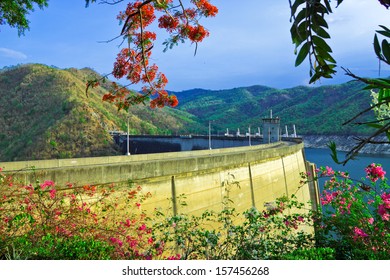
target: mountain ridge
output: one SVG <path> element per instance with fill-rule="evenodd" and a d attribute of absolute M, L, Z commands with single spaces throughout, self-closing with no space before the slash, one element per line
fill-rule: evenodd
<path fill-rule="evenodd" d="M 127 117 L 129 117 L 131 134 L 154 134 L 167 135 L 190 134 L 207 134 L 210 120 L 212 133 L 222 135 L 228 128 L 231 133 L 239 129 L 244 133 L 250 126 L 255 131 L 261 126 L 262 118 L 268 116 L 272 109 L 273 115 L 281 118 L 282 132 L 286 124 L 292 134 L 292 125 L 296 126 L 298 135 L 345 135 L 370 133 L 367 128 L 341 126 L 344 122 L 362 110 L 368 107 L 371 99 L 369 91 L 363 90 L 364 84 L 354 81 L 339 85 L 312 87 L 299 86 L 287 89 L 277 89 L 260 85 L 219 90 L 195 89 L 171 93 L 176 94 L 180 104 L 175 108 L 151 109 L 146 106 L 132 106 L 128 112 L 118 111 L 113 104 L 102 101 L 102 96 L 108 91 L 106 86 L 90 89 L 88 96 L 85 94 L 86 82 L 91 76 L 100 77 L 92 68 L 75 69 L 77 68 L 61 69 L 39 64 L 27 64 L 0 70 L 0 128 L 0 161 L 112 155 L 119 153 L 113 142 L 108 130 L 127 130 Z"/>
<path fill-rule="evenodd" d="M 254 86 L 223 90 L 191 90 L 184 93 L 176 92 L 179 102 L 178 109 L 182 110 L 198 117 L 201 122 L 206 123 L 210 120 L 214 120 L 214 126 L 220 130 L 243 128 L 254 127 L 255 123 L 261 124 L 261 119 L 269 115 L 270 111 L 273 110 L 273 115 L 281 118 L 281 124 L 291 126 L 295 124 L 302 134 L 339 134 L 343 135 L 356 134 L 366 134 L 370 132 L 370 128 L 364 127 L 341 126 L 342 124 L 369 106 L 371 100 L 370 92 L 363 90 L 364 85 L 359 82 L 352 81 L 341 85 L 314 87 L 306 87 L 302 86 L 281 90 L 263 86 Z M 363 120 L 373 117 L 372 113 L 365 115 Z M 196 99 L 189 98 L 189 91 Z"/>
<path fill-rule="evenodd" d="M 94 72 L 89 69 L 79 70 L 74 68 L 66 69 L 58 69 L 44 65 L 36 64 L 28 64 L 0 71 L 0 125 L 0 161 L 9 161 L 35 159 L 60 158 L 113 155 L 120 153 L 108 132 L 108 130 L 126 130 L 127 122 L 127 114 L 122 111 L 118 112 L 116 107 L 112 103 L 102 102 L 102 97 L 106 90 L 101 87 L 89 90 L 88 97 L 85 93 L 87 78 Z M 135 106 L 129 111 L 130 132 L 136 134 L 158 134 L 171 133 L 191 121 L 187 113 L 175 114 L 167 110 L 161 111 L 157 116 L 155 111 L 143 106 Z"/>

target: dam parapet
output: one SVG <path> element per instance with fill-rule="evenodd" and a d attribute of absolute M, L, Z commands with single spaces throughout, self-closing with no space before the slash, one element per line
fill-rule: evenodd
<path fill-rule="evenodd" d="M 218 149 L 160 153 L 125 156 L 44 160 L 19 162 L 4 162 L 0 164 L 4 171 L 27 183 L 52 179 L 58 185 L 65 185 L 70 183 L 80 186 L 94 184 L 115 184 L 120 188 L 126 187 L 127 182 L 142 186 L 143 190 L 151 193 L 152 197 L 145 206 L 152 208 L 173 209 L 195 215 L 207 210 L 221 211 L 224 206 L 223 200 L 228 196 L 237 211 L 242 212 L 252 207 L 262 210 L 267 203 L 273 202 L 277 197 L 296 195 L 298 200 L 305 203 L 311 201 L 316 208 L 318 189 L 315 184 L 300 186 L 301 174 L 309 171 L 310 164 L 306 162 L 302 142 L 295 139 L 295 141 L 286 141 L 267 144 Z M 176 201 L 176 197 L 181 194 L 185 194 L 187 206 L 184 210 Z"/>

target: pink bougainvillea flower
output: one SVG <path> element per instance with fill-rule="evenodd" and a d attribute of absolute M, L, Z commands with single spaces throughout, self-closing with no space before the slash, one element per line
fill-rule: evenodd
<path fill-rule="evenodd" d="M 365 168 L 365 169 L 367 176 L 365 177 L 369 179 L 373 182 L 375 182 L 379 179 L 384 179 L 386 173 L 383 169 L 381 165 L 373 163 L 369 165 Z"/>
<path fill-rule="evenodd" d="M 144 224 L 142 224 L 139 228 L 138 230 L 142 231 L 146 230 L 146 225 Z"/>
<path fill-rule="evenodd" d="M 49 187 L 51 186 L 55 186 L 54 182 L 49 180 L 47 180 L 42 184 L 40 184 L 41 189 L 44 190 Z"/>
<path fill-rule="evenodd" d="M 53 189 L 49 191 L 50 198 L 53 199 L 55 198 L 56 194 L 57 191 L 54 189 Z"/>
<path fill-rule="evenodd" d="M 330 167 L 328 166 L 326 166 L 326 175 L 331 176 L 335 174 L 334 170 Z"/>
<path fill-rule="evenodd" d="M 333 192 L 323 191 L 323 195 L 321 197 L 321 204 L 323 205 L 330 204 L 334 199 L 335 198 L 339 195 L 339 192 Z"/>
<path fill-rule="evenodd" d="M 368 237 L 369 235 L 367 234 L 361 229 L 357 227 L 354 227 L 354 239 Z"/>
<path fill-rule="evenodd" d="M 381 196 L 382 201 L 383 199 L 384 204 L 387 209 L 390 209 L 390 192 L 389 194 L 385 193 L 384 192 Z"/>

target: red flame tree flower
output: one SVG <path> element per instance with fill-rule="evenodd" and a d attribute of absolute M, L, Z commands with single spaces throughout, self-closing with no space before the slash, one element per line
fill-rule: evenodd
<path fill-rule="evenodd" d="M 150 106 L 152 108 L 168 106 L 175 107 L 178 103 L 176 96 L 168 94 L 165 88 L 168 82 L 167 76 L 160 72 L 157 65 L 150 63 L 153 47 L 156 40 L 156 33 L 147 29 L 157 20 L 159 28 L 166 30 L 170 37 L 164 43 L 166 49 L 171 48 L 179 43 L 188 40 L 196 45 L 209 35 L 209 33 L 204 26 L 198 22 L 203 17 L 215 17 L 219 10 L 207 0 L 192 0 L 187 4 L 191 7 L 185 7 L 182 0 L 146 0 L 144 1 L 130 1 L 127 6 L 126 10 L 119 13 L 118 18 L 123 25 L 123 27 L 120 35 L 127 44 L 118 54 L 111 74 L 117 79 L 126 78 L 131 84 L 143 84 L 141 92 L 136 93 L 115 83 L 112 84 L 112 90 L 103 96 L 103 100 L 115 103 L 119 109 L 127 109 L 134 104 L 144 103 L 149 100 Z M 99 85 L 99 81 L 95 80 L 87 82 L 87 91 L 90 86 Z"/>

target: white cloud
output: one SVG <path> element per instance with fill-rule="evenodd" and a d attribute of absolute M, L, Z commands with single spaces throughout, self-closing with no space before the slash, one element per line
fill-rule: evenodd
<path fill-rule="evenodd" d="M 27 59 L 27 55 L 21 52 L 6 48 L 0 48 L 0 56 L 2 56 L 8 58 L 18 59 L 22 60 Z"/>

